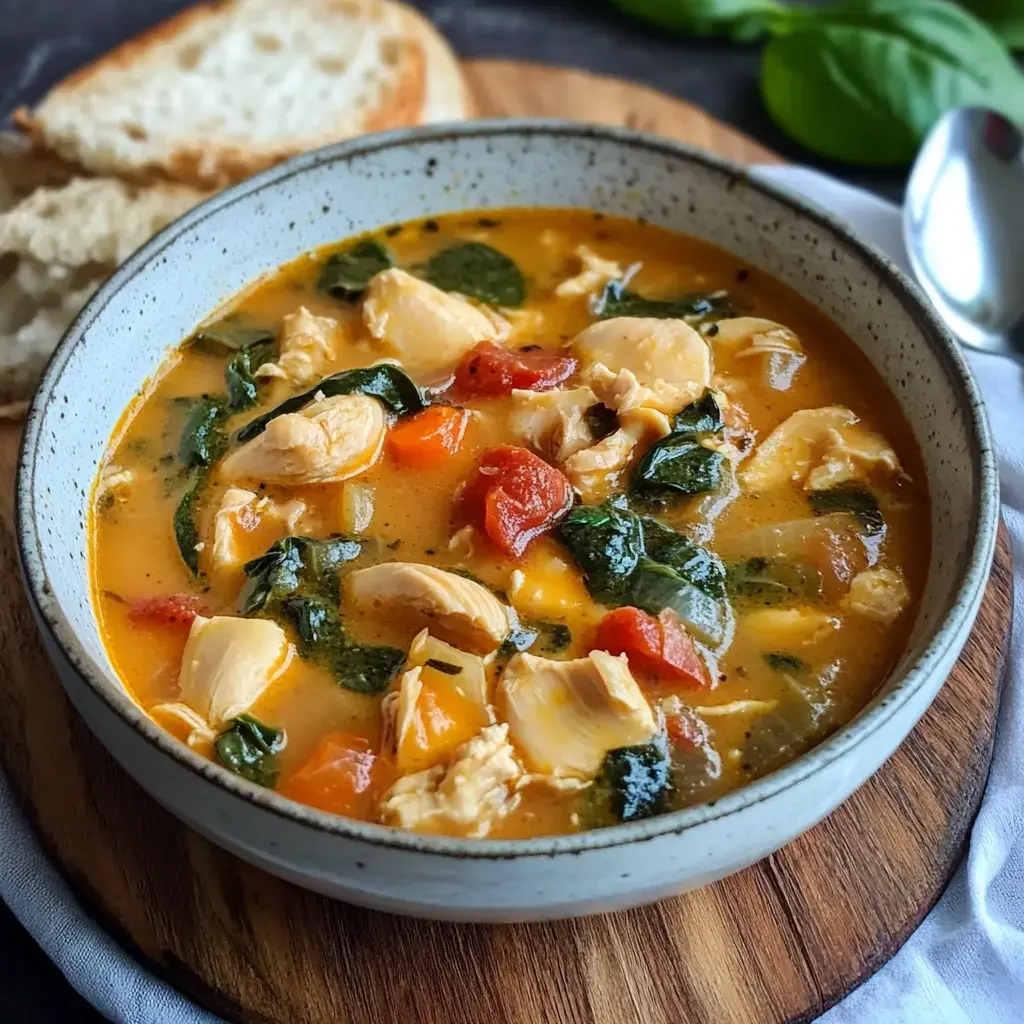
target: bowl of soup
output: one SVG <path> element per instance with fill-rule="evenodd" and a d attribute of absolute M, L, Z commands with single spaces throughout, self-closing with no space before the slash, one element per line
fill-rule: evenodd
<path fill-rule="evenodd" d="M 646 135 L 563 124 L 500 122 L 389 133 L 307 154 L 211 199 L 138 252 L 94 298 L 58 349 L 30 415 L 19 477 L 21 558 L 45 641 L 72 701 L 118 761 L 172 813 L 238 855 L 297 884 L 371 907 L 448 919 L 505 920 L 564 916 L 639 904 L 709 882 L 769 854 L 823 817 L 875 772 L 906 735 L 941 687 L 974 622 L 993 553 L 998 503 L 992 451 L 978 392 L 954 344 L 901 273 L 838 224 L 716 159 Z"/>

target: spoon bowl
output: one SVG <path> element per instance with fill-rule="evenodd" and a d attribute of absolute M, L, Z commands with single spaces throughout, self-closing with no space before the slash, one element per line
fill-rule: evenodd
<path fill-rule="evenodd" d="M 968 346 L 1024 361 L 1024 136 L 1013 123 L 1000 114 L 981 108 L 965 108 L 949 112 L 933 127 L 916 161 L 908 182 L 903 219 L 906 248 L 919 281 L 953 332 Z"/>

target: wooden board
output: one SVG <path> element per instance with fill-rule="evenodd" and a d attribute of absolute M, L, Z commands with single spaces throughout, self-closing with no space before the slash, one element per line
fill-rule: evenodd
<path fill-rule="evenodd" d="M 418 922 L 360 910 L 304 892 L 244 864 L 194 834 L 154 803 L 118 768 L 74 714 L 41 650 L 26 602 L 16 584 L 11 488 L 19 427 L 3 423 L 0 433 L 0 575 L 9 584 L 0 590 L 0 759 L 45 845 L 91 911 L 129 950 L 204 1006 L 230 1019 L 258 1022 L 377 1024 L 390 1021 L 599 1024 L 704 1022 L 754 1024 L 812 1018 L 861 982 L 894 953 L 938 897 L 959 860 L 987 777 L 1011 617 L 1011 564 L 1005 534 L 976 629 L 949 681 L 918 727 L 879 773 L 822 824 L 768 859 L 716 885 L 651 907 L 573 922 L 487 927 Z M 475 62 L 466 67 L 483 115 L 547 114 L 632 124 L 749 161 L 767 161 L 772 155 L 697 110 L 645 88 L 576 72 L 491 62 Z"/>

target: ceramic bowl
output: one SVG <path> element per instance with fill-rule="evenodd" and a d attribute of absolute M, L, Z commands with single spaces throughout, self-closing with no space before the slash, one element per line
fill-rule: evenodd
<path fill-rule="evenodd" d="M 189 825 L 248 861 L 308 888 L 363 905 L 430 917 L 494 921 L 568 916 L 649 902 L 720 878 L 769 854 L 820 820 L 874 773 L 910 731 L 941 687 L 968 636 L 986 584 L 997 530 L 997 481 L 989 433 L 977 389 L 955 345 L 907 279 L 883 257 L 827 217 L 746 176 L 743 169 L 674 143 L 629 132 L 541 120 L 438 126 L 369 137 L 303 155 L 208 200 L 143 247 L 103 286 L 71 328 L 49 366 L 29 418 L 18 478 L 19 528 L 23 567 L 45 642 L 71 700 L 110 752 L 147 791 Z M 849 725 L 791 765 L 715 802 L 614 828 L 534 840 L 496 841 L 429 837 L 337 817 L 292 803 L 200 757 L 152 723 L 128 696 L 112 669 L 97 628 L 88 581 L 87 503 L 99 461 L 122 412 L 169 352 L 208 314 L 253 279 L 312 248 L 387 223 L 458 210 L 527 205 L 584 207 L 639 218 L 715 242 L 794 287 L 847 329 L 897 395 L 923 452 L 932 501 L 933 539 L 927 592 L 909 647 L 877 699 Z"/>

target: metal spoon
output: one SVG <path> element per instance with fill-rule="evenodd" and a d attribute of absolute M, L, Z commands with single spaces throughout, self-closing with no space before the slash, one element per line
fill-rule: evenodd
<path fill-rule="evenodd" d="M 905 244 L 918 280 L 952 331 L 968 346 L 1024 362 L 1024 135 L 1001 114 L 978 107 L 950 111 L 933 128 L 916 160 L 908 182 L 903 217 Z"/>

